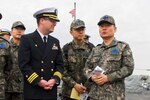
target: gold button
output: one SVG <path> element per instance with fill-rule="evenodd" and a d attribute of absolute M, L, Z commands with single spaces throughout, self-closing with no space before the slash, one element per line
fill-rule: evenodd
<path fill-rule="evenodd" d="M 26 78 L 28 78 L 28 75 L 26 75 Z"/>
<path fill-rule="evenodd" d="M 44 63 L 42 60 L 41 63 Z"/>
<path fill-rule="evenodd" d="M 51 71 L 54 71 L 52 68 Z"/>
<path fill-rule="evenodd" d="M 53 63 L 53 61 L 50 62 Z"/>
<path fill-rule="evenodd" d="M 44 70 L 45 69 L 41 69 L 42 73 Z"/>
<path fill-rule="evenodd" d="M 43 79 L 43 77 L 40 78 Z"/>

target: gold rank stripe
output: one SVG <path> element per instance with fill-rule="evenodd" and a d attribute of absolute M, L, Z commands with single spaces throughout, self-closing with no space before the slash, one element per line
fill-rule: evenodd
<path fill-rule="evenodd" d="M 53 18 L 51 19 L 58 20 L 58 18 L 54 18 L 50 17 Z"/>
<path fill-rule="evenodd" d="M 28 79 L 26 80 L 28 80 L 30 84 L 39 76 L 34 72 L 35 73 L 32 73 Z"/>
<path fill-rule="evenodd" d="M 7 32 L 0 32 L 0 34 L 10 34 Z"/>
<path fill-rule="evenodd" d="M 57 19 L 57 16 L 56 15 L 48 14 L 43 14 L 43 16 L 51 17 Z"/>
<path fill-rule="evenodd" d="M 28 79 L 29 83 L 32 83 L 34 80 L 35 79 L 39 76 L 35 73 L 33 73 L 33 75 L 32 73 Z"/>
<path fill-rule="evenodd" d="M 59 72 L 57 71 L 53 74 L 59 77 L 61 79 L 62 78 L 62 74 Z"/>
<path fill-rule="evenodd" d="M 37 76 L 33 77 L 33 78 L 30 83 L 31 83 L 39 76 Z"/>

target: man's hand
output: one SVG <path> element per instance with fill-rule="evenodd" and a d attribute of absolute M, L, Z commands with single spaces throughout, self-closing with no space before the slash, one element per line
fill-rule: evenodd
<path fill-rule="evenodd" d="M 93 81 L 98 84 L 102 85 L 106 83 L 107 81 L 108 83 L 108 79 L 107 75 L 103 74 L 99 75 L 94 75 L 91 77 L 92 81 Z"/>
<path fill-rule="evenodd" d="M 56 80 L 55 79 L 51 79 L 48 81 L 44 80 L 40 80 L 40 82 L 38 84 L 39 86 L 44 88 L 46 90 L 52 89 L 56 82 Z"/>
<path fill-rule="evenodd" d="M 40 82 L 38 82 L 38 84 L 39 86 L 44 88 L 46 86 L 47 82 L 46 80 L 40 80 Z"/>
<path fill-rule="evenodd" d="M 98 82 L 98 75 L 92 75 L 91 78 L 92 81 L 96 83 Z"/>
<path fill-rule="evenodd" d="M 76 83 L 74 86 L 74 87 L 78 92 L 79 93 L 81 94 L 85 92 L 86 91 L 86 87 L 83 86 L 83 85 Z"/>
<path fill-rule="evenodd" d="M 44 88 L 45 90 L 52 89 L 56 82 L 56 80 L 54 79 L 50 79 L 46 84 L 46 86 Z"/>

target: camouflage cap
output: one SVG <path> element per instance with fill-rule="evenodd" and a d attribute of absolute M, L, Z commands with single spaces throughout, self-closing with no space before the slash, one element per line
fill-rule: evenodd
<path fill-rule="evenodd" d="M 11 35 L 9 30 L 7 29 L 0 29 L 0 36 L 7 35 Z"/>
<path fill-rule="evenodd" d="M 21 27 L 25 30 L 26 29 L 24 25 L 21 21 L 17 21 L 13 23 L 12 28 Z"/>
<path fill-rule="evenodd" d="M 104 23 L 109 23 L 113 25 L 115 25 L 115 21 L 113 17 L 108 15 L 104 15 L 106 16 L 101 17 L 99 22 L 98 23 L 99 26 L 103 24 Z"/>
<path fill-rule="evenodd" d="M 2 14 L 0 12 L 0 21 L 2 18 Z"/>
<path fill-rule="evenodd" d="M 72 28 L 76 29 L 81 27 L 85 28 L 85 24 L 84 21 L 83 21 L 79 19 L 75 20 L 71 23 L 70 29 L 71 28 Z"/>
<path fill-rule="evenodd" d="M 48 8 L 42 9 L 34 13 L 33 17 L 38 18 L 44 17 L 48 17 L 49 18 L 57 21 L 57 22 L 61 21 L 59 20 L 57 14 L 58 16 L 58 10 L 56 8 L 52 7 L 53 8 Z"/>

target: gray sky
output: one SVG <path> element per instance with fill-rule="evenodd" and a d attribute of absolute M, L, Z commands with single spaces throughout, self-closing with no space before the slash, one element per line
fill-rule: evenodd
<path fill-rule="evenodd" d="M 36 21 L 33 17 L 33 13 L 41 9 L 51 7 L 56 7 L 58 10 L 59 17 L 60 21 L 55 28 L 55 31 L 51 34 L 60 40 L 61 46 L 62 46 L 73 39 L 72 38 L 69 32 L 70 23 L 71 23 L 73 19 L 69 11 L 73 9 L 74 5 L 74 2 L 76 2 L 77 14 L 77 18 L 85 21 L 86 27 L 86 33 L 90 35 L 91 36 L 90 41 L 96 45 L 102 42 L 102 40 L 99 35 L 97 23 L 102 16 L 107 14 L 113 16 L 116 22 L 117 30 L 115 34 L 116 39 L 124 41 L 128 43 L 132 49 L 135 62 L 135 69 L 134 74 L 146 74 L 150 73 L 150 72 L 142 70 L 142 71 L 137 69 L 150 69 L 150 61 L 147 59 L 150 59 L 150 38 L 149 40 L 150 32 L 150 13 L 149 15 L 150 9 L 150 0 L 0 0 L 0 11 L 3 15 L 3 19 L 0 22 L 0 28 L 5 28 L 10 30 L 13 22 L 20 20 L 21 21 L 25 24 L 26 28 L 27 28 L 26 33 L 28 33 L 32 32 L 37 28 Z"/>

